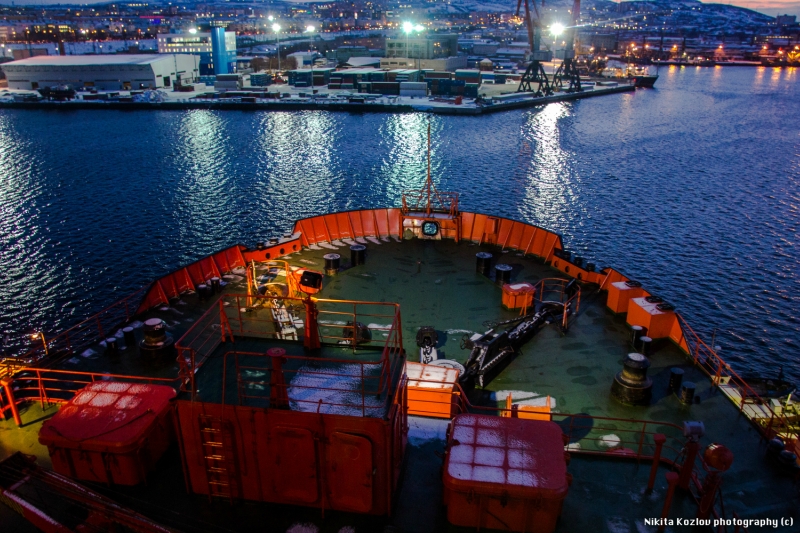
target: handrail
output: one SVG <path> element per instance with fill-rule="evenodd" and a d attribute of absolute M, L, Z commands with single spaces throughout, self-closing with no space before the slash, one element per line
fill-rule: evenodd
<path fill-rule="evenodd" d="M 56 335 L 46 338 L 46 350 L 44 345 L 37 345 L 19 356 L 0 359 L 0 378 L 11 374 L 20 369 L 42 363 L 46 366 L 52 365 L 104 338 L 109 335 L 113 335 L 115 330 L 122 324 L 130 320 L 135 313 L 138 302 L 148 287 L 143 287 Z"/>
<path fill-rule="evenodd" d="M 697 334 L 680 314 L 676 313 L 679 322 L 695 365 L 699 366 L 711 379 L 714 386 L 720 386 L 724 381 L 736 387 L 741 397 L 738 407 L 741 412 L 747 403 L 755 403 L 770 414 L 768 418 L 758 418 L 766 422 L 754 423 L 765 440 L 781 433 L 780 429 L 784 429 L 785 437 L 790 441 L 796 441 L 800 436 L 796 430 L 791 430 L 792 424 L 786 415 L 776 413 L 769 402 L 760 397 L 758 393 L 725 362 L 714 349 L 708 346 Z"/>

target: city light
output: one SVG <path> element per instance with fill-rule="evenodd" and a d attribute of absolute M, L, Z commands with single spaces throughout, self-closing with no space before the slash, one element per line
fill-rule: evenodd
<path fill-rule="evenodd" d="M 278 32 L 279 32 L 281 28 L 279 24 L 276 23 L 272 25 L 272 30 L 277 33 Z"/>
<path fill-rule="evenodd" d="M 306 28 L 306 32 L 311 33 L 313 33 L 315 30 L 315 26 L 311 25 L 308 25 Z"/>
<path fill-rule="evenodd" d="M 414 25 L 410 22 L 403 22 L 403 31 L 408 34 L 412 32 L 414 28 Z"/>
<path fill-rule="evenodd" d="M 550 33 L 554 36 L 558 36 L 564 32 L 565 28 L 563 24 L 559 23 L 555 23 L 551 25 L 550 29 Z"/>
<path fill-rule="evenodd" d="M 197 29 L 193 28 L 192 28 L 188 30 L 190 34 L 195 34 L 197 33 Z"/>

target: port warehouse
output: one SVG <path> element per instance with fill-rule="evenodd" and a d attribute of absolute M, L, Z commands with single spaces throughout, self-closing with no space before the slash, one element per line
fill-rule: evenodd
<path fill-rule="evenodd" d="M 64 85 L 68 85 L 74 88 L 89 87 L 104 90 L 156 89 L 173 87 L 176 82 L 189 82 L 198 78 L 199 74 L 198 56 L 186 54 L 141 54 L 131 55 L 68 56 L 38 56 L 2 64 L 2 69 L 8 80 L 9 89 L 26 90 L 34 90 L 45 87 Z"/>

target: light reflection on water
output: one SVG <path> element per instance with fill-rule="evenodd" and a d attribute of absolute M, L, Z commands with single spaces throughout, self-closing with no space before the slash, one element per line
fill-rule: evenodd
<path fill-rule="evenodd" d="M 398 206 L 403 189 L 419 186 L 425 180 L 427 124 L 432 124 L 432 176 L 441 189 L 459 191 L 464 210 L 495 213 L 560 231 L 569 248 L 599 265 L 613 265 L 675 304 L 697 330 L 709 337 L 715 326 L 727 357 L 740 368 L 765 370 L 784 364 L 788 374 L 800 381 L 797 358 L 800 335 L 800 255 L 796 249 L 800 217 L 800 148 L 797 69 L 668 67 L 659 71 L 658 89 L 472 118 L 408 114 L 260 113 L 205 111 L 140 113 L 0 111 L 0 333 L 38 329 L 53 332 L 137 289 L 156 277 L 211 252 L 236 243 L 250 244 L 289 230 L 294 219 L 326 212 L 374 206 Z"/>

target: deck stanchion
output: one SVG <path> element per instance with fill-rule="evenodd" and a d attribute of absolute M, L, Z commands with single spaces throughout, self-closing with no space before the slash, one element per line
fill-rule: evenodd
<path fill-rule="evenodd" d="M 663 446 L 666 441 L 666 435 L 658 433 L 654 435 L 653 438 L 656 446 L 653 458 L 650 475 L 646 491 L 649 493 L 653 490 Z"/>
<path fill-rule="evenodd" d="M 11 385 L 13 381 L 10 377 L 8 378 L 3 378 L 0 382 L 0 386 L 2 386 L 5 391 L 7 399 L 9 403 L 9 407 L 11 411 L 14 421 L 19 428 L 22 424 L 21 418 L 18 410 Z"/>
<path fill-rule="evenodd" d="M 680 476 L 678 486 L 684 490 L 689 490 L 689 487 L 696 457 L 699 449 L 699 443 L 691 439 L 686 445 L 686 456 L 680 471 Z"/>
<path fill-rule="evenodd" d="M 668 518 L 671 505 L 676 486 L 678 482 L 678 474 L 674 472 L 669 472 L 665 474 L 668 483 L 668 487 L 663 508 L 661 514 L 662 522 L 658 529 L 658 533 L 662 533 L 665 531 L 666 523 L 666 519 Z"/>

